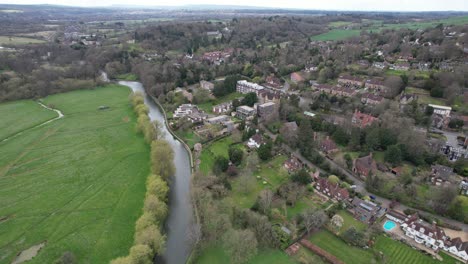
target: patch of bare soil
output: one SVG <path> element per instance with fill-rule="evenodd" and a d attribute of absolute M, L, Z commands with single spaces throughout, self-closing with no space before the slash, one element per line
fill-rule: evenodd
<path fill-rule="evenodd" d="M 37 255 L 42 248 L 46 245 L 46 241 L 45 241 L 41 243 L 33 246 L 19 253 L 15 259 L 11 264 L 19 264 L 30 260 Z"/>

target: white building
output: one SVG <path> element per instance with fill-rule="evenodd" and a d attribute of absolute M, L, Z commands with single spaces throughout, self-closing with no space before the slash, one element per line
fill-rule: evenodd
<path fill-rule="evenodd" d="M 259 134 L 255 134 L 255 135 L 251 137 L 247 143 L 247 146 L 250 148 L 257 148 L 257 149 L 262 145 L 264 144 L 264 141 L 261 135 Z"/>
<path fill-rule="evenodd" d="M 454 255 L 466 261 L 468 261 L 468 241 L 462 242 L 461 238 L 457 237 L 448 242 L 446 248 L 445 246 L 444 250 L 449 252 Z"/>
<path fill-rule="evenodd" d="M 237 83 L 236 87 L 236 91 L 240 93 L 245 94 L 253 92 L 257 94 L 258 96 L 259 91 L 263 90 L 264 88 L 264 87 L 255 83 L 252 83 L 245 80 L 239 80 Z"/>
<path fill-rule="evenodd" d="M 452 109 L 451 107 L 437 105 L 433 104 L 429 104 L 428 106 L 432 107 L 434 109 L 434 113 L 437 114 L 441 115 L 445 117 L 449 117 Z"/>
<path fill-rule="evenodd" d="M 449 241 L 449 237 L 445 234 L 444 230 L 438 227 L 434 224 L 431 225 L 423 221 L 415 214 L 405 220 L 401 227 L 405 233 L 405 235 L 415 240 L 418 244 L 423 244 L 427 247 L 435 250 L 440 249 L 445 249 L 446 245 L 445 243 Z"/>
<path fill-rule="evenodd" d="M 182 104 L 175 110 L 173 116 L 174 118 L 178 118 L 186 116 L 197 110 L 194 109 L 197 109 L 198 110 L 196 106 L 191 104 Z"/>

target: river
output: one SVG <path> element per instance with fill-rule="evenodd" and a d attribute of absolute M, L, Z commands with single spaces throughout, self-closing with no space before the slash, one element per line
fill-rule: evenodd
<path fill-rule="evenodd" d="M 185 263 L 191 251 L 191 244 L 188 239 L 189 235 L 189 228 L 193 220 L 193 214 L 192 205 L 190 199 L 191 171 L 191 165 L 189 155 L 184 145 L 172 136 L 168 131 L 166 126 L 162 126 L 164 137 L 170 144 L 174 151 L 176 172 L 170 184 L 169 205 L 169 214 L 166 223 L 167 238 L 166 247 L 166 252 L 164 258 L 166 264 L 181 264 Z M 134 91 L 141 92 L 145 97 L 145 103 L 149 109 L 149 116 L 151 120 L 155 120 L 165 125 L 165 120 L 163 114 L 156 103 L 147 95 L 141 83 L 137 82 L 120 81 L 119 84 L 127 86 Z"/>

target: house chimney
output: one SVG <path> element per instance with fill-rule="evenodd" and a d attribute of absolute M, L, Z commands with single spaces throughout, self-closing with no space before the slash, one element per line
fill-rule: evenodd
<path fill-rule="evenodd" d="M 369 155 L 372 160 L 373 157 L 373 153 L 371 151 Z"/>
<path fill-rule="evenodd" d="M 326 138 L 327 142 L 329 140 L 329 136 L 327 134 Z"/>

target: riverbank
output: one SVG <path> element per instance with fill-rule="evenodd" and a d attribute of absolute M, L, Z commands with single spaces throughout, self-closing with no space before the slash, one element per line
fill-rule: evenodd
<path fill-rule="evenodd" d="M 191 241 L 187 241 L 187 234 L 190 234 L 195 214 L 191 196 L 192 168 L 193 161 L 191 157 L 192 153 L 186 144 L 180 138 L 175 136 L 168 125 L 167 116 L 157 100 L 148 95 L 140 82 L 119 81 L 119 83 L 130 88 L 135 92 L 139 92 L 143 94 L 145 103 L 149 109 L 148 115 L 152 121 L 154 120 L 166 124 L 160 128 L 164 133 L 163 139 L 168 141 L 174 152 L 174 161 L 176 169 L 175 175 L 170 182 L 169 207 L 169 214 L 166 220 L 166 228 L 167 236 L 166 251 L 163 257 L 167 264 L 174 264 L 185 263 L 192 252 L 192 246 Z"/>

